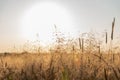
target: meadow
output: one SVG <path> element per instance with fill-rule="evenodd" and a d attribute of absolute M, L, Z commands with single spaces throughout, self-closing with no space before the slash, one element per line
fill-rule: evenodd
<path fill-rule="evenodd" d="M 35 51 L 33 52 L 29 52 L 29 50 L 24 50 L 23 52 L 19 53 L 1 53 L 0 56 L 0 80 L 120 80 L 120 58 L 119 47 L 117 48 L 113 48 L 115 47 L 111 44 L 113 43 L 114 23 L 116 21 L 113 21 L 112 26 L 112 30 L 110 39 L 109 40 L 111 41 L 108 41 L 108 34 L 109 33 L 105 32 L 105 36 L 103 41 L 102 42 L 95 37 L 94 34 L 90 33 L 86 33 L 82 34 L 81 35 L 79 38 L 73 39 L 68 39 L 66 40 L 64 36 L 59 33 L 55 32 L 56 41 L 53 45 L 48 51 L 42 50 L 41 46 L 40 45 L 36 47 L 34 45 Z M 28 44 L 27 48 L 30 47 Z M 34 49 L 28 48 L 32 50 Z M 108 44 L 108 48 L 107 46 Z"/>
<path fill-rule="evenodd" d="M 1 54 L 0 59 L 0 80 L 119 80 L 120 78 L 120 55 L 118 54 L 109 54 L 87 53 L 74 53 L 70 54 L 66 53 L 52 53 L 54 54 L 48 53 L 39 54 L 37 53 L 28 53 L 14 54 L 10 54 L 6 53 L 8 54 Z"/>

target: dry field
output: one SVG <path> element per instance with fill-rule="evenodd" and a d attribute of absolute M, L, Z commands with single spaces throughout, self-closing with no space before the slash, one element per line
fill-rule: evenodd
<path fill-rule="evenodd" d="M 118 46 L 116 49 L 112 43 L 114 43 L 113 38 L 114 28 L 115 18 L 112 23 L 111 40 L 108 41 L 108 34 L 106 31 L 104 36 L 101 41 L 94 36 L 94 34 L 88 33 L 81 34 L 79 38 L 75 39 L 69 39 L 66 41 L 64 37 L 60 34 L 56 32 L 55 34 L 56 38 L 56 42 L 54 43 L 52 48 L 47 52 L 43 51 L 42 50 L 41 46 L 39 44 L 36 48 L 33 44 L 31 48 L 30 45 L 25 46 L 27 50 L 21 53 L 1 53 L 0 56 L 0 80 L 120 80 L 120 55 L 119 51 L 120 49 Z M 32 53 L 27 51 L 34 50 L 36 51 L 36 53 Z"/>
<path fill-rule="evenodd" d="M 47 53 L 36 54 L 30 53 L 14 54 L 10 54 L 6 53 L 7 54 L 1 54 L 0 59 L 0 80 L 120 80 L 120 54 L 106 54 L 90 53 L 92 54 L 86 53 L 71 53 L 73 54 L 65 53 L 51 53 L 53 54 Z"/>

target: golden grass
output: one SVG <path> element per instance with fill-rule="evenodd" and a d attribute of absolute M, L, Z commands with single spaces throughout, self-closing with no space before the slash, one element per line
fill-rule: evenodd
<path fill-rule="evenodd" d="M 41 47 L 40 45 L 35 53 L 31 53 L 26 51 L 22 53 L 1 53 L 0 56 L 0 80 L 120 80 L 120 56 L 119 51 L 113 50 L 113 47 L 110 48 L 111 52 L 110 52 L 106 50 L 104 52 L 104 48 L 102 48 L 102 44 L 99 39 L 97 41 L 94 35 L 95 34 L 87 33 L 84 34 L 88 36 L 87 37 L 83 37 L 83 35 L 81 38 L 65 40 L 64 36 L 57 32 L 56 26 L 55 25 L 56 33 L 55 31 L 56 42 L 54 46 L 47 52 L 44 51 L 40 49 Z M 115 21 L 115 17 L 112 23 L 111 41 L 111 45 L 113 40 L 113 36 Z M 106 45 L 109 45 L 108 40 L 108 35 L 106 31 L 105 37 L 105 41 Z"/>
<path fill-rule="evenodd" d="M 115 54 L 114 57 L 114 62 L 112 56 L 112 54 L 102 54 L 102 56 L 98 55 L 100 54 L 93 53 L 95 54 L 82 53 L 71 55 L 73 54 L 63 54 L 55 53 L 51 54 L 47 53 L 39 54 L 23 53 L 25 54 L 13 54 L 2 56 L 0 58 L 1 60 L 0 65 L 0 80 L 5 80 L 5 79 L 9 80 L 9 78 L 11 78 L 10 80 L 48 80 L 86 80 L 119 80 L 120 78 L 120 71 L 119 73 L 120 65 L 120 61 L 119 63 L 120 56 L 119 54 Z M 74 55 L 74 60 L 73 58 Z"/>

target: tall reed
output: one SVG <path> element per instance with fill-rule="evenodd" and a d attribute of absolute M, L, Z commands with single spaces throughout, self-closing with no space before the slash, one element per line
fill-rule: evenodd
<path fill-rule="evenodd" d="M 84 39 L 82 37 L 82 52 L 84 52 Z"/>
<path fill-rule="evenodd" d="M 112 24 L 112 28 L 111 35 L 111 39 L 112 41 L 114 36 L 113 35 L 114 31 L 115 19 L 114 17 Z"/>
<path fill-rule="evenodd" d="M 107 44 L 108 40 L 108 35 L 106 31 L 106 38 L 104 39 L 106 39 L 105 43 Z"/>
<path fill-rule="evenodd" d="M 81 50 L 81 39 L 79 37 L 79 46 Z"/>

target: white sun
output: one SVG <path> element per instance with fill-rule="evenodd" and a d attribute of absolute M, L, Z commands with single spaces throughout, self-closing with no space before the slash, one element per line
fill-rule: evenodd
<path fill-rule="evenodd" d="M 46 2 L 42 2 L 44 3 L 38 3 L 32 6 L 30 9 L 26 10 L 22 19 L 22 35 L 25 39 L 30 40 L 35 40 L 36 38 L 36 34 L 39 34 L 39 40 L 43 43 L 45 44 L 50 43 L 52 42 L 53 32 L 55 31 L 54 27 L 54 23 L 57 26 L 58 30 L 62 32 L 63 34 L 67 35 L 69 33 L 74 33 L 75 31 L 75 30 L 72 19 L 71 15 L 67 11 L 66 9 L 62 7 L 57 4 L 48 2 L 48 3 Z"/>

